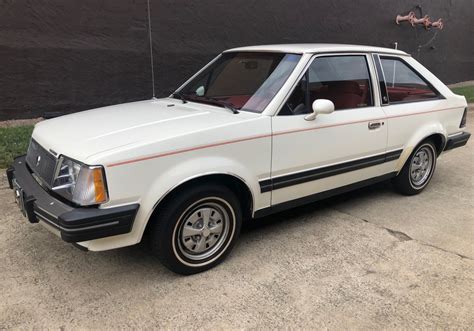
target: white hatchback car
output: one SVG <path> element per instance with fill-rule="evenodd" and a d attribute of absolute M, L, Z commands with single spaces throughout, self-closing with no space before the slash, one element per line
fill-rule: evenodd
<path fill-rule="evenodd" d="M 437 78 L 408 54 L 397 50 L 374 47 L 328 44 L 293 44 L 235 48 L 222 53 L 186 82 L 170 97 L 105 107 L 48 120 L 36 125 L 27 154 L 17 158 L 7 172 L 10 186 L 21 209 L 31 223 L 40 222 L 66 241 L 91 251 L 101 251 L 140 243 L 145 234 L 149 236 L 152 250 L 169 269 L 182 274 L 191 274 L 211 268 L 223 260 L 237 240 L 243 219 L 256 218 L 391 178 L 397 191 L 409 195 L 419 193 L 430 182 L 440 152 L 465 145 L 471 134 L 464 132 L 467 109 L 466 98 L 454 94 Z"/>

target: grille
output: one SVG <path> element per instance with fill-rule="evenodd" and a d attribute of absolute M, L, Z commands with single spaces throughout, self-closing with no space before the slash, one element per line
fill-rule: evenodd
<path fill-rule="evenodd" d="M 50 153 L 35 141 L 36 140 L 31 139 L 29 147 L 27 152 L 26 161 L 31 170 L 45 183 L 50 187 L 51 187 L 54 175 L 55 168 L 57 159 Z"/>

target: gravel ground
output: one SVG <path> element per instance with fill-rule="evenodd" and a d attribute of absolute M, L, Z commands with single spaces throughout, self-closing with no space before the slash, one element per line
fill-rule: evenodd
<path fill-rule="evenodd" d="M 2 268 L 0 272 L 0 328 L 58 328 L 62 329 L 83 328 L 105 329 L 134 328 L 240 329 L 245 328 L 417 329 L 435 328 L 471 329 L 474 324 L 474 145 L 472 138 L 468 145 L 441 156 L 433 181 L 420 196 L 404 197 L 393 193 L 389 183 L 383 183 L 323 202 L 296 209 L 246 224 L 239 242 L 234 251 L 224 263 L 211 271 L 188 277 L 178 276 L 167 271 L 140 246 L 99 253 L 83 252 L 55 237 L 40 226 L 28 224 L 17 209 L 3 174 L 0 185 L 0 259 Z M 473 133 L 474 113 L 469 112 L 469 131 Z"/>

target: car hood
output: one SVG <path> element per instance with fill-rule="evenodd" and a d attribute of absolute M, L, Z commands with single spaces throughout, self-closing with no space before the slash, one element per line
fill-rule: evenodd
<path fill-rule="evenodd" d="M 246 112 L 235 114 L 224 108 L 190 102 L 184 104 L 180 101 L 170 98 L 164 98 L 123 104 L 94 109 L 43 121 L 37 124 L 33 133 L 33 138 L 46 149 L 51 150 L 58 155 L 63 154 L 83 162 L 94 159 L 100 154 L 106 152 L 110 153 L 121 148 L 129 148 L 159 141 L 166 140 L 208 130 L 214 127 L 219 127 L 253 119 L 259 115 Z"/>

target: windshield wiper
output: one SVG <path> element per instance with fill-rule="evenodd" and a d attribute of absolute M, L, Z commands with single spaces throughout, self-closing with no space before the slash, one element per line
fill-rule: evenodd
<path fill-rule="evenodd" d="M 182 92 L 178 91 L 173 93 L 172 92 L 172 96 L 175 98 L 177 97 L 181 99 L 182 103 L 184 104 L 188 102 L 186 99 L 185 95 Z"/>
<path fill-rule="evenodd" d="M 212 97 L 197 96 L 189 95 L 185 95 L 181 92 L 177 91 L 179 92 L 175 92 L 171 95 L 174 97 L 179 97 L 183 102 L 187 104 L 188 100 L 192 101 L 208 103 L 215 104 L 222 106 L 228 109 L 233 113 L 235 114 L 239 114 L 239 112 L 237 108 L 232 104 Z"/>
<path fill-rule="evenodd" d="M 209 100 L 214 102 L 230 110 L 235 114 L 239 114 L 239 112 L 236 107 L 232 104 L 212 97 L 205 97 L 206 100 Z"/>

